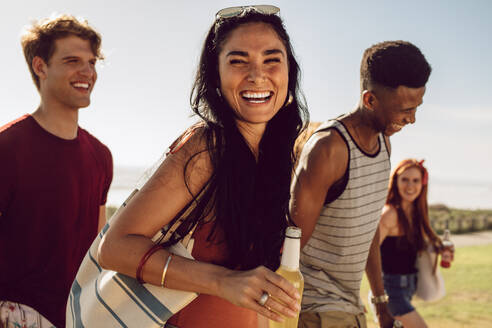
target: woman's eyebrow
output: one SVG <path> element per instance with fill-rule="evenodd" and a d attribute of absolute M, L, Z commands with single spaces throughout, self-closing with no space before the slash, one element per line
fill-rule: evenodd
<path fill-rule="evenodd" d="M 248 57 L 248 52 L 242 51 L 234 50 L 227 53 L 226 57 L 229 56 L 239 56 Z"/>
<path fill-rule="evenodd" d="M 249 53 L 245 51 L 235 50 L 231 50 L 233 51 L 228 52 L 226 56 L 239 56 L 248 57 L 249 55 Z M 268 49 L 263 52 L 263 55 L 282 54 L 281 55 L 285 56 L 285 52 L 280 49 Z"/>
<path fill-rule="evenodd" d="M 283 52 L 281 49 L 270 49 L 265 51 L 264 50 L 264 55 L 281 54 L 284 56 L 285 56 L 284 50 Z"/>

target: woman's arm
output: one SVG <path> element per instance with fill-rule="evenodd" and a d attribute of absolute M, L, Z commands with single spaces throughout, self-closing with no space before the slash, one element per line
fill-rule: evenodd
<path fill-rule="evenodd" d="M 379 245 L 381 245 L 385 238 L 389 235 L 396 235 L 398 232 L 398 218 L 396 209 L 391 205 L 386 204 L 383 208 L 381 218 L 378 229 L 379 231 Z"/>
<path fill-rule="evenodd" d="M 113 219 L 110 227 L 100 245 L 98 256 L 99 262 L 104 268 L 116 271 L 134 277 L 141 258 L 153 245 L 151 239 L 159 230 L 173 219 L 192 199 L 184 180 L 184 167 L 191 157 L 186 174 L 189 188 L 193 194 L 197 194 L 209 179 L 212 173 L 212 166 L 207 152 L 200 152 L 201 149 L 205 149 L 203 140 L 197 132 L 183 147 L 180 151 L 167 157 L 157 171 L 121 212 Z M 280 320 L 280 316 L 257 303 L 264 290 L 290 306 L 285 306 L 271 298 L 267 302 L 267 306 L 284 315 L 292 315 L 298 308 L 295 288 L 282 277 L 263 267 L 248 271 L 233 271 L 220 266 L 187 259 L 173 255 L 166 274 L 165 286 L 169 288 L 213 295 L 227 299 L 234 304 L 252 309 L 273 320 Z M 162 270 L 170 253 L 163 249 L 152 255 L 143 268 L 142 275 L 144 281 L 159 286 L 161 282 Z M 192 157 L 198 151 L 199 155 Z"/>

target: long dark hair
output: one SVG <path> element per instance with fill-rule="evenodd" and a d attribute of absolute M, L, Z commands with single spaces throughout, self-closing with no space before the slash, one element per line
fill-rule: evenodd
<path fill-rule="evenodd" d="M 411 244 L 419 251 L 423 250 L 426 246 L 427 241 L 439 248 L 442 244 L 439 238 L 433 230 L 430 224 L 427 199 L 428 181 L 428 176 L 427 171 L 421 162 L 414 159 L 407 159 L 400 162 L 396 167 L 390 177 L 389 188 L 386 204 L 391 204 L 397 211 L 399 224 L 403 231 L 409 243 Z M 409 169 L 415 167 L 420 171 L 422 179 L 422 188 L 420 194 L 413 202 L 412 206 L 414 207 L 412 221 L 408 218 L 401 207 L 401 197 L 398 191 L 397 181 L 400 174 Z"/>
<path fill-rule="evenodd" d="M 274 270 L 279 266 L 280 252 L 289 215 L 290 183 L 295 161 L 293 147 L 296 139 L 308 123 L 309 117 L 305 101 L 299 86 L 300 76 L 300 69 L 293 52 L 289 37 L 283 25 L 281 18 L 275 15 L 266 15 L 253 11 L 248 11 L 239 16 L 215 21 L 209 31 L 202 49 L 200 62 L 190 97 L 192 109 L 202 120 L 203 134 L 213 168 L 213 174 L 203 190 L 203 194 L 196 200 L 196 207 L 187 221 L 190 223 L 203 222 L 212 211 L 214 220 L 212 231 L 208 237 L 209 241 L 226 243 L 228 255 L 225 266 L 234 269 L 249 269 L 262 265 Z M 218 66 L 218 58 L 223 44 L 232 31 L 244 24 L 257 22 L 265 23 L 270 25 L 284 44 L 287 53 L 289 73 L 288 90 L 292 97 L 292 101 L 285 101 L 284 105 L 268 123 L 259 145 L 257 160 L 236 125 L 234 111 L 222 97 L 220 93 L 220 82 Z M 223 230 L 224 240 L 217 240 L 217 229 Z M 186 181 L 187 173 L 191 159 L 186 163 L 184 176 Z"/>

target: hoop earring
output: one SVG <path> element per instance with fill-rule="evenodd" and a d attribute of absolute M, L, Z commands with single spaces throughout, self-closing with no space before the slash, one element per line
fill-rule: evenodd
<path fill-rule="evenodd" d="M 216 91 L 216 92 L 220 99 L 221 97 L 222 99 L 222 95 L 220 90 L 217 86 Z"/>
<path fill-rule="evenodd" d="M 283 107 L 289 106 L 293 101 L 294 99 L 291 91 L 289 89 L 289 93 L 288 98 Z"/>

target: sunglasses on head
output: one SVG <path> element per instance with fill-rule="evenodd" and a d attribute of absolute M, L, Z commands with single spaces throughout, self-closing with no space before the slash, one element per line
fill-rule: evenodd
<path fill-rule="evenodd" d="M 241 16 L 249 12 L 254 11 L 261 14 L 268 15 L 272 15 L 276 14 L 281 10 L 277 7 L 272 5 L 252 5 L 248 6 L 244 6 L 230 7 L 219 10 L 216 14 L 215 19 L 216 21 L 233 17 Z"/>

